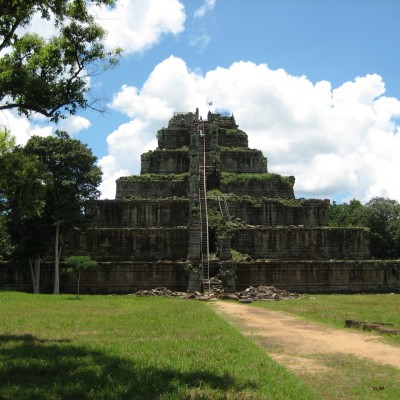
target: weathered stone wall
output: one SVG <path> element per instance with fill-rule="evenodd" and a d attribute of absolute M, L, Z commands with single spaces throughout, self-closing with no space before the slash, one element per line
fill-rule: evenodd
<path fill-rule="evenodd" d="M 190 129 L 184 127 L 182 128 L 164 128 L 158 131 L 157 135 L 158 137 L 158 146 L 160 150 L 167 149 L 175 149 L 183 147 L 189 147 L 190 143 Z"/>
<path fill-rule="evenodd" d="M 246 195 L 250 195 L 254 197 L 284 198 L 294 198 L 293 186 L 288 182 L 284 181 L 280 176 L 276 175 L 264 180 L 258 179 L 250 179 L 246 181 L 241 179 L 230 182 L 225 182 L 221 179 L 220 187 L 220 191 L 224 193 L 232 193 L 241 196 Z"/>
<path fill-rule="evenodd" d="M 139 179 L 133 179 L 136 177 L 128 177 L 126 178 L 119 178 L 116 182 L 116 199 L 129 198 L 129 197 L 150 198 L 186 197 L 188 192 L 188 179 L 181 181 L 167 181 L 161 180 L 143 181 Z"/>
<path fill-rule="evenodd" d="M 329 261 L 280 261 L 245 263 L 238 263 L 236 272 L 237 278 L 236 285 L 238 289 L 242 290 L 250 286 L 263 285 L 271 285 L 288 290 L 310 293 L 326 293 L 395 292 L 400 293 L 400 260 L 390 261 L 377 260 L 347 261 L 340 261 L 333 260 Z"/>
<path fill-rule="evenodd" d="M 237 129 L 239 125 L 237 125 L 234 117 L 233 116 L 229 116 L 225 114 L 224 115 L 219 113 L 213 113 L 209 112 L 207 116 L 207 121 L 210 123 L 216 124 L 218 127 L 228 129 Z"/>
<path fill-rule="evenodd" d="M 218 129 L 218 144 L 223 147 L 242 147 L 247 148 L 248 146 L 248 136 L 242 131 L 238 130 L 234 131 L 235 130 Z"/>
<path fill-rule="evenodd" d="M 298 201 L 295 205 L 287 204 L 283 202 L 266 199 L 259 202 L 244 199 L 240 201 L 227 200 L 227 203 L 230 215 L 235 218 L 239 218 L 246 223 L 252 225 L 264 225 L 268 226 L 289 225 L 318 226 L 326 226 L 328 221 L 328 212 L 329 200 L 308 200 Z M 211 200 L 210 204 L 214 204 Z"/>
<path fill-rule="evenodd" d="M 90 202 L 86 207 L 86 211 L 90 218 L 90 225 L 98 227 L 134 227 L 187 226 L 189 217 L 189 204 L 187 199 L 167 199 L 159 200 L 131 199 L 129 200 L 99 200 Z"/>
<path fill-rule="evenodd" d="M 117 262 L 111 263 L 103 262 L 99 262 L 95 268 L 88 271 L 83 272 L 81 276 L 80 289 L 81 293 L 93 294 L 124 293 L 132 293 L 141 289 L 150 289 L 158 287 L 167 287 L 175 290 L 186 291 L 188 276 L 185 270 L 185 262 Z M 32 286 L 30 273 L 28 267 L 24 269 L 5 264 L 0 264 L 0 290 L 16 290 L 28 292 L 32 292 Z M 52 293 L 54 281 L 54 265 L 51 263 L 42 263 L 41 271 L 40 290 L 41 293 Z M 76 293 L 77 287 L 76 280 L 70 275 L 62 273 L 60 281 L 60 293 Z M 62 262 L 59 268 L 63 269 L 64 266 Z"/>
<path fill-rule="evenodd" d="M 181 173 L 189 171 L 189 153 L 187 148 L 182 150 L 156 150 L 142 154 L 141 157 L 141 174 L 150 173 L 158 173 L 162 174 L 169 173 Z"/>
<path fill-rule="evenodd" d="M 220 149 L 220 154 L 221 160 L 220 165 L 221 171 L 227 172 L 240 173 L 263 173 L 267 172 L 267 165 L 264 157 L 261 151 L 248 149 L 246 150 L 240 150 Z"/>
<path fill-rule="evenodd" d="M 242 253 L 246 253 L 255 259 L 303 260 L 332 259 L 340 260 L 349 259 L 369 259 L 369 230 L 362 228 L 312 228 L 290 227 L 275 227 L 273 228 L 239 228 L 234 230 L 232 241 L 232 248 Z"/>
<path fill-rule="evenodd" d="M 188 233 L 186 227 L 167 228 L 91 228 L 84 232 L 72 231 L 67 237 L 64 245 L 63 256 L 74 255 L 88 255 L 97 261 L 131 261 L 138 260 L 145 261 L 168 260 L 186 260 L 188 249 Z"/>
<path fill-rule="evenodd" d="M 264 285 L 273 285 L 279 288 L 295 291 L 310 293 L 326 293 L 393 292 L 400 293 L 400 260 L 390 261 L 364 260 L 360 261 L 281 261 L 236 263 L 236 286 L 239 291 L 251 286 Z M 95 269 L 83 273 L 81 281 L 81 293 L 131 293 L 140 289 L 148 289 L 163 286 L 176 290 L 186 291 L 188 279 L 184 262 L 125 262 L 101 263 Z M 0 262 L 0 290 L 17 290 L 31 292 L 32 286 L 29 267 L 22 269 Z M 51 293 L 53 288 L 54 274 L 54 266 L 50 263 L 42 263 L 41 276 L 41 293 Z M 62 274 L 60 284 L 61 293 L 76 293 L 76 283 L 72 277 Z M 211 268 L 214 274 L 219 267 L 212 263 Z"/>

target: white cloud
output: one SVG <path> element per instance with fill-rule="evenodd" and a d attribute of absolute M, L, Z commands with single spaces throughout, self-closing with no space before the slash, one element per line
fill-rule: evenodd
<path fill-rule="evenodd" d="M 42 18 L 40 13 L 35 13 L 32 18 L 29 25 L 19 30 L 21 34 L 29 32 L 29 33 L 34 32 L 43 37 L 49 39 L 57 35 L 58 35 L 58 31 L 55 25 L 53 14 L 51 13 L 52 17 L 48 20 Z"/>
<path fill-rule="evenodd" d="M 180 33 L 184 30 L 184 24 L 186 17 L 182 3 L 177 0 L 119 0 L 113 8 L 92 6 L 91 11 L 96 19 L 96 21 L 108 31 L 108 35 L 106 41 L 107 46 L 111 48 L 121 47 L 125 53 L 139 52 L 149 48 L 160 41 L 161 37 L 168 34 L 176 35 Z"/>
<path fill-rule="evenodd" d="M 79 116 L 72 115 L 60 121 L 57 127 L 57 129 L 65 131 L 71 135 L 71 136 L 81 131 L 82 130 L 87 129 L 91 126 L 91 122 L 87 119 L 83 117 Z"/>
<path fill-rule="evenodd" d="M 205 0 L 203 5 L 198 8 L 195 10 L 194 15 L 196 18 L 200 18 L 204 17 L 206 13 L 212 11 L 214 8 L 216 4 L 216 0 Z"/>
<path fill-rule="evenodd" d="M 123 124 L 116 130 L 109 135 L 107 139 L 109 154 L 99 160 L 99 164 L 103 172 L 103 181 L 99 188 L 102 194 L 102 198 L 115 198 L 115 190 L 116 192 L 115 180 L 120 177 L 130 175 L 133 173 L 138 174 L 140 171 L 140 154 L 148 150 L 153 149 L 157 146 L 155 138 L 155 133 L 159 126 L 150 119 L 146 122 L 143 121 L 144 118 L 136 118 L 130 122 Z"/>
<path fill-rule="evenodd" d="M 91 124 L 90 121 L 83 117 L 77 116 L 70 116 L 63 120 L 57 125 L 56 125 L 40 114 L 35 114 L 31 119 L 18 115 L 15 110 L 2 110 L 0 113 L 0 127 L 5 127 L 10 130 L 11 134 L 16 137 L 16 143 L 19 145 L 25 145 L 28 140 L 33 136 L 40 136 L 45 137 L 53 134 L 56 129 L 60 130 L 64 130 L 73 135 L 84 129 L 88 129 Z"/>
<path fill-rule="evenodd" d="M 184 31 L 184 25 L 186 18 L 184 7 L 180 0 L 118 0 L 115 6 L 111 7 L 104 6 L 97 6 L 94 2 L 88 5 L 89 12 L 94 16 L 96 22 L 100 25 L 108 32 L 105 43 L 108 48 L 112 48 L 121 47 L 125 54 L 142 51 L 147 49 L 159 42 L 164 35 L 177 35 Z M 17 33 L 22 34 L 28 32 L 34 32 L 43 37 L 48 39 L 58 34 L 58 30 L 54 24 L 54 18 L 52 17 L 48 20 L 42 18 L 40 13 L 36 13 L 32 18 L 29 25 L 18 30 Z M 10 50 L 2 50 L 2 55 Z"/>
<path fill-rule="evenodd" d="M 326 197 L 340 201 L 356 198 L 366 202 L 372 196 L 384 196 L 400 200 L 400 187 L 397 183 L 397 178 L 400 174 L 400 139 L 398 119 L 400 115 L 400 100 L 384 96 L 385 87 L 380 76 L 375 74 L 359 77 L 336 88 L 326 81 L 313 83 L 303 76 L 291 76 L 282 69 L 272 70 L 265 64 L 256 65 L 250 62 L 236 62 L 228 68 L 217 68 L 203 75 L 189 70 L 183 60 L 172 56 L 156 66 L 141 89 L 124 85 L 110 106 L 132 117 L 132 122 L 121 126 L 109 136 L 109 155 L 102 160 L 107 175 L 114 178 L 118 170 L 123 170 L 125 174 L 140 173 L 139 155 L 151 146 L 156 147 L 155 139 L 157 130 L 166 125 L 174 111 L 194 111 L 197 106 L 204 117 L 208 111 L 207 101 L 212 100 L 213 107 L 232 111 L 240 128 L 248 132 L 250 147 L 261 149 L 268 158 L 269 171 L 296 177 L 295 191 L 299 197 Z"/>
<path fill-rule="evenodd" d="M 53 131 L 53 127 L 48 124 L 44 125 L 38 121 L 30 120 L 26 117 L 18 116 L 14 111 L 7 110 L 3 111 L 0 111 L 0 126 L 5 127 L 10 130 L 11 134 L 16 137 L 16 143 L 19 145 L 25 145 L 31 136 L 46 136 L 50 135 Z"/>

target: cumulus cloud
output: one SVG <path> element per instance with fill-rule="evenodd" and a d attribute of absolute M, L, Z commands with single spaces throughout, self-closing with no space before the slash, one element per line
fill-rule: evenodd
<path fill-rule="evenodd" d="M 72 115 L 60 121 L 57 127 L 57 129 L 65 131 L 71 135 L 71 136 L 85 129 L 87 129 L 91 126 L 91 122 L 87 119 L 83 117 L 79 116 Z"/>
<path fill-rule="evenodd" d="M 186 17 L 184 6 L 179 0 L 118 0 L 115 6 L 111 7 L 103 6 L 98 6 L 94 3 L 88 6 L 89 11 L 94 17 L 97 23 L 103 27 L 108 33 L 105 43 L 108 48 L 112 48 L 121 47 L 126 54 L 143 51 L 158 43 L 164 35 L 177 35 L 184 31 L 184 25 Z M 29 25 L 18 30 L 18 33 L 22 34 L 26 32 L 35 32 L 43 37 L 48 39 L 58 34 L 57 29 L 54 24 L 54 17 L 49 20 L 42 19 L 40 13 L 36 13 L 33 17 Z M 3 50 L 3 54 L 7 52 Z"/>
<path fill-rule="evenodd" d="M 116 130 L 109 135 L 107 139 L 109 154 L 99 160 L 99 164 L 103 172 L 103 181 L 99 188 L 102 194 L 102 198 L 114 199 L 116 189 L 115 184 L 115 180 L 122 176 L 132 175 L 132 171 L 136 173 L 140 173 L 140 154 L 148 150 L 153 149 L 158 145 L 155 139 L 155 131 L 160 128 L 156 124 L 157 119 L 153 120 L 138 117 L 128 123 L 123 124 Z"/>
<path fill-rule="evenodd" d="M 27 119 L 27 118 L 18 116 L 14 111 L 6 110 L 0 111 L 0 127 L 4 127 L 10 130 L 11 134 L 15 136 L 17 145 L 25 145 L 31 136 L 46 136 L 50 135 L 53 131 L 53 127 L 49 125 L 43 125 L 40 120 L 35 120 L 37 121 Z"/>
<path fill-rule="evenodd" d="M 55 22 L 53 16 L 48 20 L 42 18 L 40 13 L 33 14 L 33 16 L 29 24 L 17 31 L 21 34 L 34 32 L 43 37 L 49 39 L 57 35 L 58 33 L 57 29 L 55 26 Z M 50 12 L 51 16 L 54 15 Z"/>
<path fill-rule="evenodd" d="M 111 48 L 120 47 L 127 53 L 139 52 L 149 48 L 160 41 L 163 35 L 177 35 L 184 30 L 184 24 L 186 17 L 182 3 L 177 0 L 119 0 L 113 8 L 92 6 L 91 11 L 99 24 L 100 24 L 107 30 L 108 34 L 106 41 L 106 45 Z"/>
<path fill-rule="evenodd" d="M 203 4 L 198 8 L 195 10 L 194 15 L 197 18 L 201 18 L 205 16 L 205 14 L 213 10 L 216 4 L 216 0 L 205 0 Z"/>
<path fill-rule="evenodd" d="M 267 65 L 248 62 L 236 62 L 228 68 L 217 68 L 204 74 L 190 71 L 182 59 L 172 56 L 157 65 L 141 88 L 123 86 L 115 96 L 110 106 L 128 115 L 133 120 L 111 133 L 108 139 L 109 155 L 101 160 L 105 174 L 111 178 L 102 185 L 108 196 L 115 197 L 115 187 L 112 181 L 120 170 L 125 174 L 140 173 L 140 154 L 149 148 L 156 148 L 156 131 L 167 124 L 174 111 L 194 111 L 197 106 L 204 117 L 209 110 L 208 101 L 212 99 L 214 108 L 228 110 L 233 113 L 240 128 L 248 133 L 250 147 L 261 149 L 268 158 L 269 171 L 296 177 L 295 191 L 298 197 L 331 198 L 342 202 L 354 198 L 366 201 L 373 196 L 384 196 L 400 200 L 400 186 L 395 184 L 400 172 L 400 139 L 398 119 L 400 115 L 400 103 L 398 99 L 384 96 L 385 86 L 380 76 L 375 74 L 358 77 L 335 88 L 327 81 L 313 83 L 304 76 L 292 76 L 282 69 L 272 70 Z"/>
<path fill-rule="evenodd" d="M 0 113 L 0 127 L 4 127 L 9 130 L 16 138 L 16 143 L 19 145 L 25 145 L 28 140 L 33 136 L 40 136 L 45 137 L 53 134 L 56 129 L 67 131 L 70 135 L 74 135 L 82 130 L 87 129 L 91 125 L 90 121 L 85 118 L 78 116 L 70 116 L 63 120 L 57 125 L 48 121 L 49 120 L 40 114 L 35 114 L 35 116 L 29 119 L 23 116 L 18 115 L 15 110 L 2 110 Z"/>

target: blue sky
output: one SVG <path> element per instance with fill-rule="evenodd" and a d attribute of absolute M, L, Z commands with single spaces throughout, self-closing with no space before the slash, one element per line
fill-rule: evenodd
<path fill-rule="evenodd" d="M 167 124 L 174 111 L 192 111 L 198 106 L 204 116 L 208 110 L 207 101 L 213 101 L 213 108 L 230 109 L 240 127 L 249 134 L 250 147 L 261 149 L 269 161 L 269 171 L 296 176 L 295 190 L 297 197 L 326 198 L 340 202 L 355 198 L 365 201 L 376 195 L 400 200 L 400 135 L 400 85 L 399 74 L 400 2 L 396 0 L 206 0 L 119 0 L 114 10 L 93 10 L 95 17 L 109 32 L 108 46 L 122 46 L 124 54 L 118 67 L 90 81 L 93 94 L 101 93 L 107 100 L 108 112 L 103 116 L 93 112 L 81 112 L 78 117 L 65 120 L 60 126 L 91 147 L 104 171 L 103 197 L 114 198 L 116 177 L 140 173 L 140 154 L 157 146 L 155 139 L 156 131 Z M 41 119 L 28 121 L 8 112 L 0 115 L 0 123 L 7 125 L 23 144 L 32 134 L 51 134 L 55 127 Z M 39 25 L 34 21 L 30 29 L 35 30 Z"/>

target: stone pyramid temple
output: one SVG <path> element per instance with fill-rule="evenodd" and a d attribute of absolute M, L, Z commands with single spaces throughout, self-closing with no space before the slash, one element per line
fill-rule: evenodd
<path fill-rule="evenodd" d="M 399 277 L 393 274 L 390 265 L 369 259 L 369 230 L 362 228 L 327 228 L 329 200 L 296 199 L 293 190 L 295 180 L 293 176 L 282 176 L 268 171 L 267 160 L 260 150 L 248 148 L 248 135 L 238 128 L 234 116 L 209 112 L 204 119 L 196 112 L 175 113 L 166 127 L 157 132 L 158 148 L 141 155 L 141 173 L 137 176 L 122 177 L 117 180 L 116 199 L 92 201 L 86 208 L 91 222 L 88 230 L 70 233 L 65 244 L 65 255 L 89 255 L 98 262 L 98 269 L 83 276 L 81 287 L 88 292 L 126 292 L 160 286 L 186 291 L 208 291 L 217 286 L 228 292 L 254 285 L 273 285 L 291 290 L 314 292 L 334 291 L 389 290 L 399 286 Z"/>

